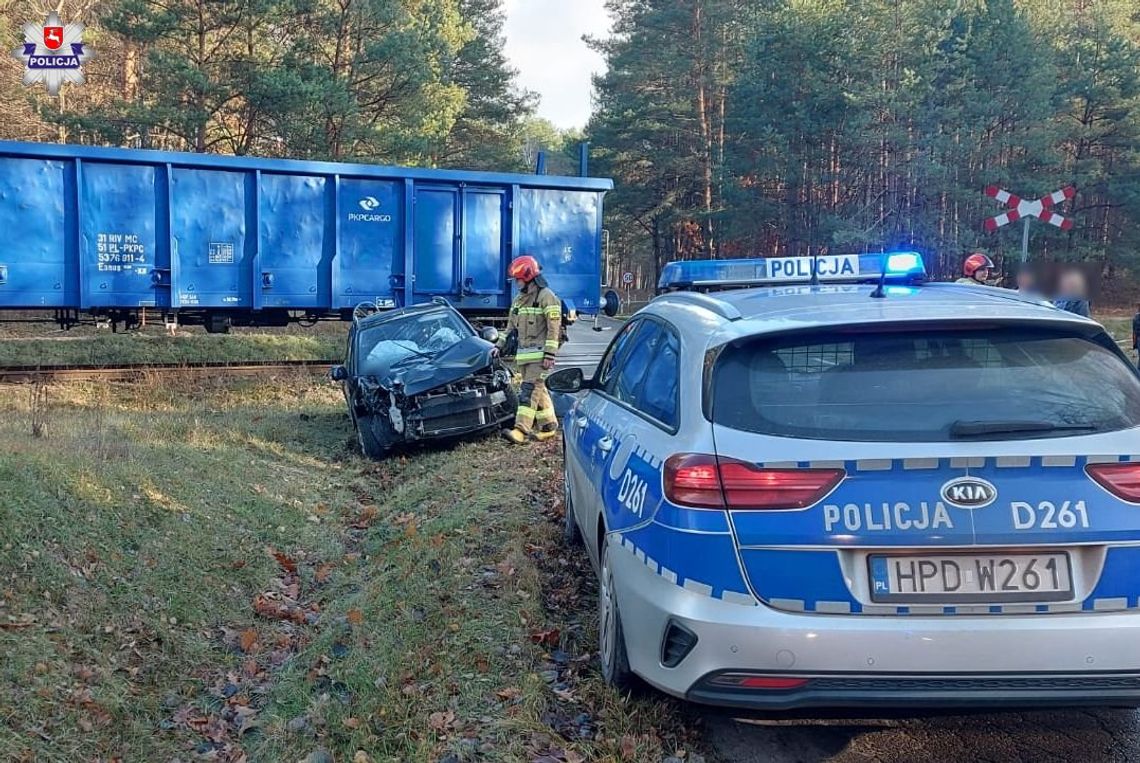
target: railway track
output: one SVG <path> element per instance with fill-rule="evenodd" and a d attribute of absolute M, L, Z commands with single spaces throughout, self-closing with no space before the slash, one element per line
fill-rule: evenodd
<path fill-rule="evenodd" d="M 309 371 L 313 373 L 326 373 L 333 361 L 296 360 L 292 361 L 247 361 L 238 363 L 218 362 L 153 364 L 145 363 L 108 366 L 16 366 L 0 367 L 0 383 L 27 383 L 53 381 L 73 381 L 104 380 L 108 381 L 135 380 L 155 375 L 197 375 L 208 374 L 234 376 L 255 376 L 286 371 Z"/>

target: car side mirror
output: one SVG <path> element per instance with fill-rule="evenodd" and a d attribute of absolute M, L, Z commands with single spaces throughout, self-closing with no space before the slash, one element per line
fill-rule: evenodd
<path fill-rule="evenodd" d="M 343 381 L 348 379 L 348 371 L 344 365 L 335 365 L 330 368 L 329 376 L 333 381 Z"/>
<path fill-rule="evenodd" d="M 499 336 L 499 332 L 497 328 L 493 326 L 488 325 L 482 327 L 479 333 L 480 333 L 481 338 L 490 343 L 497 343 Z"/>
<path fill-rule="evenodd" d="M 554 392 L 572 394 L 588 388 L 589 384 L 585 379 L 582 369 L 577 367 L 570 367 L 555 372 L 549 375 L 545 382 L 547 389 Z"/>

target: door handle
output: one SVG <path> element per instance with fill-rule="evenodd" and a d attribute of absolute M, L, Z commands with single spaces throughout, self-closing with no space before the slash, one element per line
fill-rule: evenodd
<path fill-rule="evenodd" d="M 580 428 L 585 428 L 588 424 L 588 418 L 585 416 L 577 416 L 576 419 L 576 425 Z"/>
<path fill-rule="evenodd" d="M 599 440 L 598 445 L 599 449 L 604 452 L 608 452 L 613 448 L 614 442 L 613 437 L 607 436 Z"/>

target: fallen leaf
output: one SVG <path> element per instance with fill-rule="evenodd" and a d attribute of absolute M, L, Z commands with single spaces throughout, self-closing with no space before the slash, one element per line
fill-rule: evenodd
<path fill-rule="evenodd" d="M 516 687 L 508 687 L 498 690 L 496 693 L 501 700 L 508 701 L 512 701 L 518 699 L 521 695 L 521 690 Z"/>
<path fill-rule="evenodd" d="M 490 667 L 488 661 L 484 658 L 478 658 L 476 661 L 476 669 L 481 673 L 487 673 Z"/>
<path fill-rule="evenodd" d="M 438 548 L 442 547 L 445 541 L 445 538 L 443 534 L 437 534 L 432 537 L 430 542 L 433 547 Z"/>
<path fill-rule="evenodd" d="M 281 567 L 289 574 L 296 574 L 297 570 L 297 562 L 283 553 L 271 548 L 270 551 L 272 555 Z"/>
<path fill-rule="evenodd" d="M 530 637 L 533 642 L 539 644 L 558 645 L 560 636 L 560 630 L 556 628 L 552 628 L 547 630 L 541 630 L 530 633 Z"/>
<path fill-rule="evenodd" d="M 334 567 L 332 564 L 326 563 L 320 565 L 316 570 L 314 575 L 315 579 L 318 583 L 325 583 L 331 575 Z"/>
<path fill-rule="evenodd" d="M 367 529 L 372 522 L 376 517 L 378 513 L 378 508 L 374 505 L 368 505 L 363 507 L 356 519 L 350 526 L 354 529 Z"/>
<path fill-rule="evenodd" d="M 578 753 L 572 750 L 564 750 L 564 756 L 566 763 L 585 763 L 585 757 Z"/>
<path fill-rule="evenodd" d="M 258 635 L 255 629 L 250 628 L 245 630 L 240 634 L 239 643 L 241 650 L 248 654 L 257 642 Z"/>
<path fill-rule="evenodd" d="M 417 525 L 415 521 L 409 521 L 405 526 L 404 532 L 405 536 L 410 538 L 416 536 L 417 532 Z"/>
<path fill-rule="evenodd" d="M 372 759 L 370 757 L 366 752 L 362 750 L 357 750 L 353 757 L 352 763 L 372 763 Z"/>
<path fill-rule="evenodd" d="M 254 600 L 254 609 L 257 614 L 268 619 L 281 620 L 288 620 L 303 625 L 306 621 L 306 613 L 298 607 L 293 605 L 288 605 L 267 595 L 257 595 Z"/>
<path fill-rule="evenodd" d="M 353 625 L 359 625 L 363 623 L 363 612 L 359 609 L 354 608 L 348 610 L 346 613 L 346 620 Z"/>
<path fill-rule="evenodd" d="M 361 723 L 360 719 L 356 717 L 347 717 L 342 720 L 342 723 L 346 728 L 354 730 L 360 727 Z"/>
<path fill-rule="evenodd" d="M 453 722 L 455 718 L 453 711 L 449 709 L 445 712 L 437 712 L 429 714 L 429 723 L 430 727 L 438 732 L 445 731 Z"/>
<path fill-rule="evenodd" d="M 626 734 L 620 738 L 619 748 L 622 759 L 627 760 L 633 760 L 636 753 L 637 744 L 635 739 L 632 735 Z"/>

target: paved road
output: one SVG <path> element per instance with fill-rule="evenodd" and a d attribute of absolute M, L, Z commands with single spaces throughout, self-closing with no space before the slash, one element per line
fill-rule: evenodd
<path fill-rule="evenodd" d="M 916 763 L 920 761 L 986 763 L 1129 763 L 1140 760 L 1140 711 L 1110 709 L 1083 711 L 1045 711 L 918 718 L 889 718 L 762 720 L 739 721 L 714 712 L 705 715 L 706 741 L 711 744 L 720 760 L 730 763 L 812 763 L 819 760 L 837 763 Z"/>

